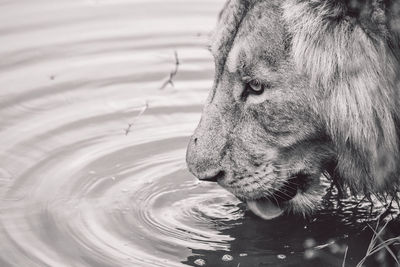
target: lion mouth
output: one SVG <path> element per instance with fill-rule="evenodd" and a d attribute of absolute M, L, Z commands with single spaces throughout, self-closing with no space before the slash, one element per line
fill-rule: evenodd
<path fill-rule="evenodd" d="M 267 197 L 254 200 L 247 201 L 247 205 L 252 212 L 258 216 L 266 220 L 270 220 L 280 216 L 285 212 L 287 206 L 287 202 L 293 199 L 298 193 L 300 189 L 300 185 L 302 181 L 306 176 L 303 174 L 298 174 L 293 176 L 289 179 L 277 190 L 271 195 Z"/>
<path fill-rule="evenodd" d="M 294 175 L 296 176 L 293 176 L 283 184 L 284 185 L 277 190 L 271 195 L 270 199 L 274 201 L 279 205 L 281 203 L 286 202 L 294 198 L 297 194 L 299 189 L 300 181 L 300 176 L 298 175 Z"/>

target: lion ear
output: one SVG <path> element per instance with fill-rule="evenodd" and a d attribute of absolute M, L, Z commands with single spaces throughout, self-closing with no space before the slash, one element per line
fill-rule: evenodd
<path fill-rule="evenodd" d="M 384 23 L 385 12 L 381 10 L 374 10 L 371 23 L 374 27 L 373 31 L 369 31 L 358 24 L 344 19 L 342 5 L 332 6 L 301 1 L 286 1 L 283 5 L 285 21 L 292 36 L 292 49 L 291 54 L 298 69 L 309 77 L 311 89 L 318 92 L 317 99 L 321 100 L 316 104 L 337 150 L 338 158 L 338 172 L 355 191 L 382 191 L 395 186 L 390 182 L 398 180 L 399 147 L 397 125 L 399 111 L 396 75 L 400 73 L 398 59 L 388 45 L 388 32 Z M 336 19 L 331 18 L 337 14 Z"/>

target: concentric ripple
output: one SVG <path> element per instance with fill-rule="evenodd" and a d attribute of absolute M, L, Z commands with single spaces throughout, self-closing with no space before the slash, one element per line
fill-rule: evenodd
<path fill-rule="evenodd" d="M 213 63 L 206 49 L 207 35 L 215 23 L 215 16 L 224 1 L 183 1 L 175 0 L 151 1 L 129 0 L 57 1 L 42 0 L 38 1 L 4 1 L 0 4 L 2 16 L 0 31 L 2 37 L 0 72 L 0 240 L 0 266 L 179 266 L 192 253 L 191 249 L 228 250 L 231 236 L 220 233 L 244 214 L 236 199 L 215 185 L 201 184 L 185 170 L 185 149 L 188 139 L 199 119 L 202 104 L 212 80 Z M 175 65 L 174 50 L 179 55 L 180 67 L 172 88 L 159 89 Z"/>

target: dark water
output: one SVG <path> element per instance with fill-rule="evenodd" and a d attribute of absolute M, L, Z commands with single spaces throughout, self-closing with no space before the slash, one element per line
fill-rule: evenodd
<path fill-rule="evenodd" d="M 325 210 L 307 219 L 288 215 L 273 221 L 264 221 L 252 215 L 243 204 L 217 185 L 198 182 L 185 168 L 185 150 L 188 139 L 200 118 L 201 106 L 212 83 L 213 65 L 211 57 L 205 48 L 208 36 L 223 1 L 199 0 L 32 0 L 4 1 L 0 2 L 0 204 L 0 266 L 32 267 L 37 266 L 181 266 L 189 265 L 226 266 L 342 266 L 345 249 L 349 245 L 346 266 L 354 266 L 363 256 L 372 235 L 364 219 L 370 217 L 370 205 L 364 204 L 355 207 L 355 202 L 326 201 Z M 180 66 L 173 86 L 159 89 L 175 66 L 174 50 L 178 55 Z M 395 232 L 395 225 L 388 230 Z"/>

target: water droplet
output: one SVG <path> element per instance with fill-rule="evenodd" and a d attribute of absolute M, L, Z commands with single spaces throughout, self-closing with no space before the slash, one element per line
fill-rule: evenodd
<path fill-rule="evenodd" d="M 112 178 L 111 176 L 111 180 L 115 181 L 116 179 L 117 178 L 113 176 Z"/>
<path fill-rule="evenodd" d="M 307 259 L 312 259 L 314 258 L 316 253 L 315 252 L 315 251 L 311 249 L 307 249 L 304 254 L 304 257 Z"/>
<path fill-rule="evenodd" d="M 333 244 L 329 247 L 331 252 L 331 253 L 336 254 L 340 252 L 341 252 L 341 247 L 337 244 L 335 243 Z"/>
<path fill-rule="evenodd" d="M 198 259 L 194 261 L 194 264 L 200 266 L 205 266 L 206 265 L 206 261 L 202 259 Z"/>
<path fill-rule="evenodd" d="M 89 174 L 95 174 L 97 173 L 93 170 L 89 171 Z"/>
<path fill-rule="evenodd" d="M 245 257 L 249 255 L 246 253 L 242 253 L 238 255 L 241 257 Z"/>
<path fill-rule="evenodd" d="M 277 258 L 281 260 L 282 260 L 286 259 L 286 255 L 282 254 L 278 254 L 280 255 L 277 255 Z"/>
<path fill-rule="evenodd" d="M 305 249 L 306 248 L 311 248 L 315 246 L 316 246 L 316 242 L 313 238 L 309 238 L 305 240 L 303 245 Z"/>
<path fill-rule="evenodd" d="M 222 261 L 228 262 L 226 261 L 232 261 L 233 260 L 233 256 L 227 254 L 222 257 Z"/>

